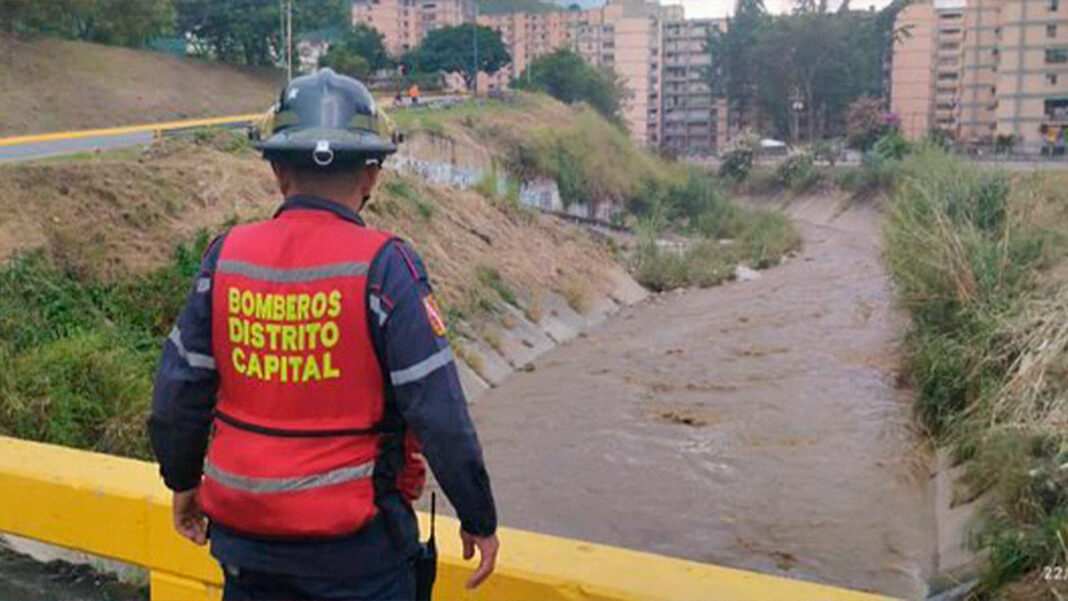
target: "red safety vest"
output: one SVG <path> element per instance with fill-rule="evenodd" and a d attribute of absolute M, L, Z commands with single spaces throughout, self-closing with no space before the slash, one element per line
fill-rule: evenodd
<path fill-rule="evenodd" d="M 366 277 L 372 259 L 391 238 L 389 234 L 358 226 L 324 210 L 289 209 L 271 221 L 234 227 L 224 240 L 213 279 L 213 351 L 220 379 L 214 430 L 204 467 L 201 501 L 205 513 L 221 525 L 253 535 L 301 538 L 336 537 L 356 532 L 376 514 L 373 474 L 384 436 L 396 436 L 376 429 L 384 413 L 385 381 L 373 347 L 366 312 Z M 409 435 L 402 446 L 407 462 L 394 484 L 411 501 L 422 487 L 425 478 L 420 462 L 410 461 L 419 450 Z"/>

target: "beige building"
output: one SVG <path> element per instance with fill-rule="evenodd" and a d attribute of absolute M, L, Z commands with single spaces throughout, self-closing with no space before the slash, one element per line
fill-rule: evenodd
<path fill-rule="evenodd" d="M 570 47 L 592 65 L 612 68 L 620 77 L 628 91 L 623 110 L 623 119 L 634 139 L 641 144 L 659 145 L 661 124 L 660 89 L 661 83 L 661 27 L 667 15 L 675 15 L 680 21 L 683 17 L 681 7 L 661 7 L 657 0 L 610 0 L 605 6 L 583 11 L 556 11 L 544 13 L 517 13 L 502 15 L 480 15 L 477 22 L 498 30 L 513 56 L 513 64 L 493 77 L 480 77 L 480 90 L 505 87 L 512 78 L 521 76 L 529 61 L 561 47 Z"/>
<path fill-rule="evenodd" d="M 1039 153 L 1048 140 L 1054 144 L 1061 129 L 1068 126 L 1068 10 L 1057 0 L 935 0 L 906 7 L 898 16 L 897 27 L 910 27 L 911 36 L 895 46 L 892 68 L 891 108 L 900 116 L 905 134 L 916 139 L 932 128 L 947 130 L 962 144 L 992 144 L 1000 137 L 1012 137 L 1018 151 Z"/>
<path fill-rule="evenodd" d="M 387 50 L 392 54 L 399 55 L 417 46 L 429 31 L 442 27 L 459 25 L 473 20 L 476 5 L 475 0 L 354 0 L 352 6 L 352 20 L 354 24 L 362 23 L 374 28 L 383 34 Z"/>
<path fill-rule="evenodd" d="M 1046 129 L 1051 141 L 1063 136 L 1063 131 L 1068 125 L 1068 5 L 1058 0 L 1005 0 L 1001 8 L 999 63 L 997 73 L 997 135 L 1014 135 L 1024 150 L 1039 151 L 1047 139 L 1041 130 Z"/>
<path fill-rule="evenodd" d="M 891 97 L 891 111 L 900 117 L 903 133 L 911 139 L 922 138 L 933 126 L 933 96 L 935 74 L 933 69 L 935 41 L 934 26 L 936 22 L 933 6 L 928 3 L 914 3 L 904 8 L 898 15 L 896 27 L 910 32 L 910 36 L 905 42 L 895 46 L 891 69 L 892 92 Z"/>
<path fill-rule="evenodd" d="M 726 100 L 713 96 L 708 74 L 712 58 L 705 48 L 705 43 L 711 31 L 725 29 L 726 21 L 713 19 L 687 20 L 678 15 L 670 15 L 663 25 L 662 40 L 661 128 L 659 132 L 659 146 L 674 152 L 684 154 L 707 154 L 717 152 L 721 142 L 726 142 Z"/>
<path fill-rule="evenodd" d="M 505 88 L 511 80 L 521 75 L 532 60 L 561 47 L 571 47 L 592 65 L 610 67 L 619 75 L 629 93 L 624 103 L 623 119 L 636 142 L 658 147 L 670 138 L 674 150 L 681 152 L 704 152 L 716 148 L 723 135 L 718 117 L 724 110 L 712 98 L 707 86 L 700 83 L 708 58 L 702 58 L 704 35 L 718 21 L 687 21 L 681 6 L 662 7 L 657 0 L 610 0 L 604 6 L 583 11 L 514 12 L 505 14 L 478 14 L 474 0 L 354 0 L 352 21 L 372 26 L 383 34 L 388 51 L 397 54 L 416 47 L 430 29 L 474 21 L 497 30 L 511 53 L 512 64 L 492 76 L 481 74 L 478 79 L 479 92 Z M 669 94 L 665 94 L 665 70 L 670 65 L 672 81 Z M 666 132 L 665 114 L 672 118 Z"/>

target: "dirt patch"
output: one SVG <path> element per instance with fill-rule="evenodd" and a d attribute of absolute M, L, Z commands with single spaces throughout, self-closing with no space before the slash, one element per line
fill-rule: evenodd
<path fill-rule="evenodd" d="M 21 250 L 45 246 L 58 262 L 81 275 L 109 279 L 150 270 L 168 261 L 175 246 L 202 228 L 217 228 L 229 219 L 247 219 L 267 213 L 278 200 L 268 167 L 249 154 L 238 155 L 172 142 L 164 153 L 160 148 L 131 159 L 106 157 L 82 160 L 0 165 L 0 213 L 5 221 L 0 233 L 0 261 Z"/>
<path fill-rule="evenodd" d="M 284 79 L 279 70 L 263 68 L 240 68 L 162 53 L 49 38 L 20 39 L 8 34 L 0 34 L 0 82 L 4 83 L 0 97 L 0 136 L 146 123 L 178 119 L 264 111 L 273 102 Z"/>
<path fill-rule="evenodd" d="M 697 427 L 704 427 L 714 425 L 723 421 L 725 417 L 721 412 L 699 403 L 695 405 L 676 404 L 656 405 L 651 407 L 648 415 L 652 419 L 667 423 Z"/>

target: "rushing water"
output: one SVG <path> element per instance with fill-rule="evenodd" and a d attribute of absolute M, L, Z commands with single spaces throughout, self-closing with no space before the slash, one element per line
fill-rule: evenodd
<path fill-rule="evenodd" d="M 877 212 L 868 206 L 840 212 L 832 202 L 814 199 L 791 208 L 805 241 L 800 254 L 754 281 L 665 295 L 624 311 L 606 326 L 543 357 L 532 373 L 519 373 L 478 399 L 474 410 L 504 524 L 633 548 L 913 598 L 923 597 L 934 554 L 933 514 L 926 490 L 928 463 L 911 428 L 910 396 L 897 385 L 895 347 L 905 323 L 893 309 L 891 285 L 880 258 Z"/>

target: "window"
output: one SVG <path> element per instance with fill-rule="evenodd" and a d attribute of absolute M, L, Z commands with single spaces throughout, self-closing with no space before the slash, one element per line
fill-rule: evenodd
<path fill-rule="evenodd" d="M 954 81 L 958 79 L 958 74 L 954 72 L 950 72 L 946 73 L 939 73 L 937 79 L 940 81 Z"/>
<path fill-rule="evenodd" d="M 1057 34 L 1057 24 L 1048 24 L 1046 27 L 1046 36 L 1049 38 L 1055 38 Z"/>
<path fill-rule="evenodd" d="M 1059 6 L 1059 0 L 1047 0 L 1047 7 L 1049 11 L 1057 11 Z"/>
<path fill-rule="evenodd" d="M 1056 85 L 1058 81 L 1058 75 L 1054 73 L 1047 73 L 1045 77 L 1047 85 Z"/>
<path fill-rule="evenodd" d="M 1068 63 L 1068 47 L 1055 47 L 1053 48 L 1046 48 L 1045 53 L 1045 62 L 1048 64 Z"/>

